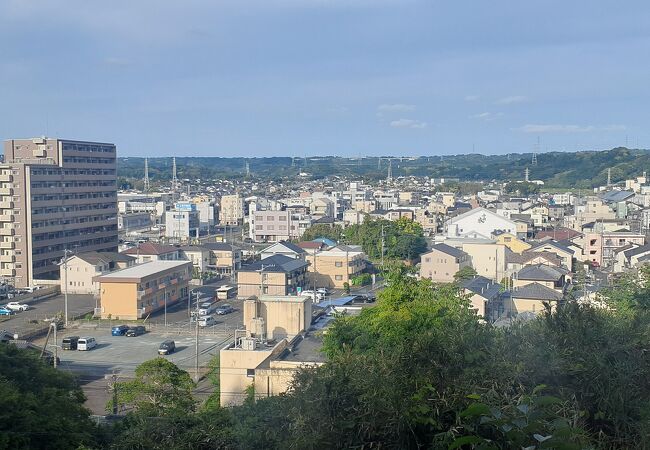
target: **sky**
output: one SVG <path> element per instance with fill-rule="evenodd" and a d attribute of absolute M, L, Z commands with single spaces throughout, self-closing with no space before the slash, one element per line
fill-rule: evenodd
<path fill-rule="evenodd" d="M 128 0 L 95 1 L 83 0 L 1 0 L 0 5 L 0 139 L 46 136 L 117 143 L 119 156 L 259 156 L 499 154 L 516 152 L 593 150 L 625 145 L 650 149 L 650 1 L 463 0 Z"/>

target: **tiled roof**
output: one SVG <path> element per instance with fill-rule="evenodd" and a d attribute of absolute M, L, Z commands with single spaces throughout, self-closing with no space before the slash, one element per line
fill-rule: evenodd
<path fill-rule="evenodd" d="M 513 298 L 517 298 L 533 300 L 550 301 L 558 301 L 562 299 L 562 294 L 537 282 L 531 283 L 524 286 L 514 288 L 511 293 Z"/>
<path fill-rule="evenodd" d="M 309 264 L 301 259 L 292 258 L 278 253 L 261 260 L 245 266 L 241 268 L 241 272 L 263 271 L 264 272 L 280 272 L 289 273 L 307 266 Z"/>
<path fill-rule="evenodd" d="M 159 255 L 178 251 L 177 247 L 167 245 L 157 244 L 149 242 L 145 242 L 138 245 L 122 252 L 123 254 L 132 255 Z"/>
<path fill-rule="evenodd" d="M 462 250 L 456 248 L 446 244 L 441 243 L 433 246 L 431 251 L 436 250 L 454 257 L 459 258 L 469 255 Z"/>

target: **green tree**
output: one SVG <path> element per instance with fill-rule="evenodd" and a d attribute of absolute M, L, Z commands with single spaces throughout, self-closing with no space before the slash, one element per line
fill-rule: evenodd
<path fill-rule="evenodd" d="M 537 184 L 529 182 L 510 182 L 506 184 L 504 189 L 506 193 L 512 193 L 520 195 L 526 197 L 539 193 L 540 188 Z"/>
<path fill-rule="evenodd" d="M 337 242 L 341 239 L 342 229 L 340 225 L 335 225 L 331 226 L 327 224 L 315 224 L 310 227 L 306 229 L 301 238 L 304 241 L 310 241 L 319 238 L 326 238 L 331 240 Z"/>
<path fill-rule="evenodd" d="M 134 409 L 137 413 L 147 417 L 157 417 L 186 414 L 195 410 L 195 401 L 192 396 L 192 391 L 194 384 L 188 373 L 163 357 L 159 357 L 140 364 L 135 370 L 135 379 L 129 381 L 116 383 L 118 405 Z M 107 410 L 112 409 L 112 400 L 107 403 Z"/>
<path fill-rule="evenodd" d="M 475 269 L 470 266 L 466 266 L 458 270 L 454 275 L 454 279 L 456 283 L 461 282 L 473 279 L 477 276 L 477 273 Z"/>
<path fill-rule="evenodd" d="M 45 365 L 36 351 L 18 349 L 13 344 L 0 344 L 0 448 L 13 449 L 68 449 L 83 446 L 93 446 L 98 442 L 99 434 L 96 427 L 89 417 L 89 411 L 84 408 L 85 397 L 77 384 L 70 375 Z"/>

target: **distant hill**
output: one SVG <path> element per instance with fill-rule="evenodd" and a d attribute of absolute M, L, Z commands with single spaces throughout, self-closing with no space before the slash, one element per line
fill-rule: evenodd
<path fill-rule="evenodd" d="M 620 147 L 604 151 L 538 153 L 536 165 L 532 166 L 532 154 L 482 155 L 476 154 L 404 158 L 394 157 L 365 157 L 361 158 L 327 157 L 296 158 L 286 157 L 254 158 L 190 157 L 176 157 L 178 178 L 197 179 L 243 179 L 248 161 L 252 176 L 259 178 L 285 178 L 303 172 L 309 173 L 314 179 L 335 175 L 354 176 L 371 180 L 385 178 L 389 164 L 388 160 L 392 158 L 392 172 L 394 177 L 409 175 L 459 178 L 464 181 L 495 180 L 523 180 L 525 167 L 530 168 L 530 179 L 543 180 L 548 186 L 562 188 L 570 187 L 588 188 L 603 184 L 607 177 L 607 169 L 611 169 L 612 182 L 616 182 L 638 175 L 650 168 L 650 151 Z M 144 158 L 118 158 L 118 176 L 124 181 L 142 180 L 144 173 Z M 171 179 L 172 158 L 149 158 L 149 173 L 152 181 Z"/>

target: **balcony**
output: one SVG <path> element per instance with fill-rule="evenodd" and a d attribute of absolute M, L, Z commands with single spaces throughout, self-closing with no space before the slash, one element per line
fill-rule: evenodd
<path fill-rule="evenodd" d="M 0 236 L 14 236 L 15 234 L 15 230 L 11 227 L 6 227 L 4 228 L 0 228 Z"/>
<path fill-rule="evenodd" d="M 14 241 L 0 241 L 0 249 L 13 249 L 15 248 L 15 244 Z"/>
<path fill-rule="evenodd" d="M 0 188 L 0 195 L 8 196 L 9 195 L 13 195 L 14 192 L 13 188 Z"/>
<path fill-rule="evenodd" d="M 14 202 L 10 201 L 1 201 L 0 204 L 0 209 L 14 209 Z"/>
<path fill-rule="evenodd" d="M 11 263 L 15 262 L 15 256 L 13 255 L 0 255 L 0 263 Z"/>
<path fill-rule="evenodd" d="M 8 269 L 3 268 L 1 269 L 0 270 L 0 276 L 7 277 L 14 277 L 16 276 L 16 272 L 14 268 Z"/>
<path fill-rule="evenodd" d="M 12 214 L 0 214 L 0 222 L 14 222 L 15 220 L 15 216 Z"/>
<path fill-rule="evenodd" d="M 13 180 L 13 175 L 11 174 L 0 174 L 0 182 L 12 182 Z"/>

